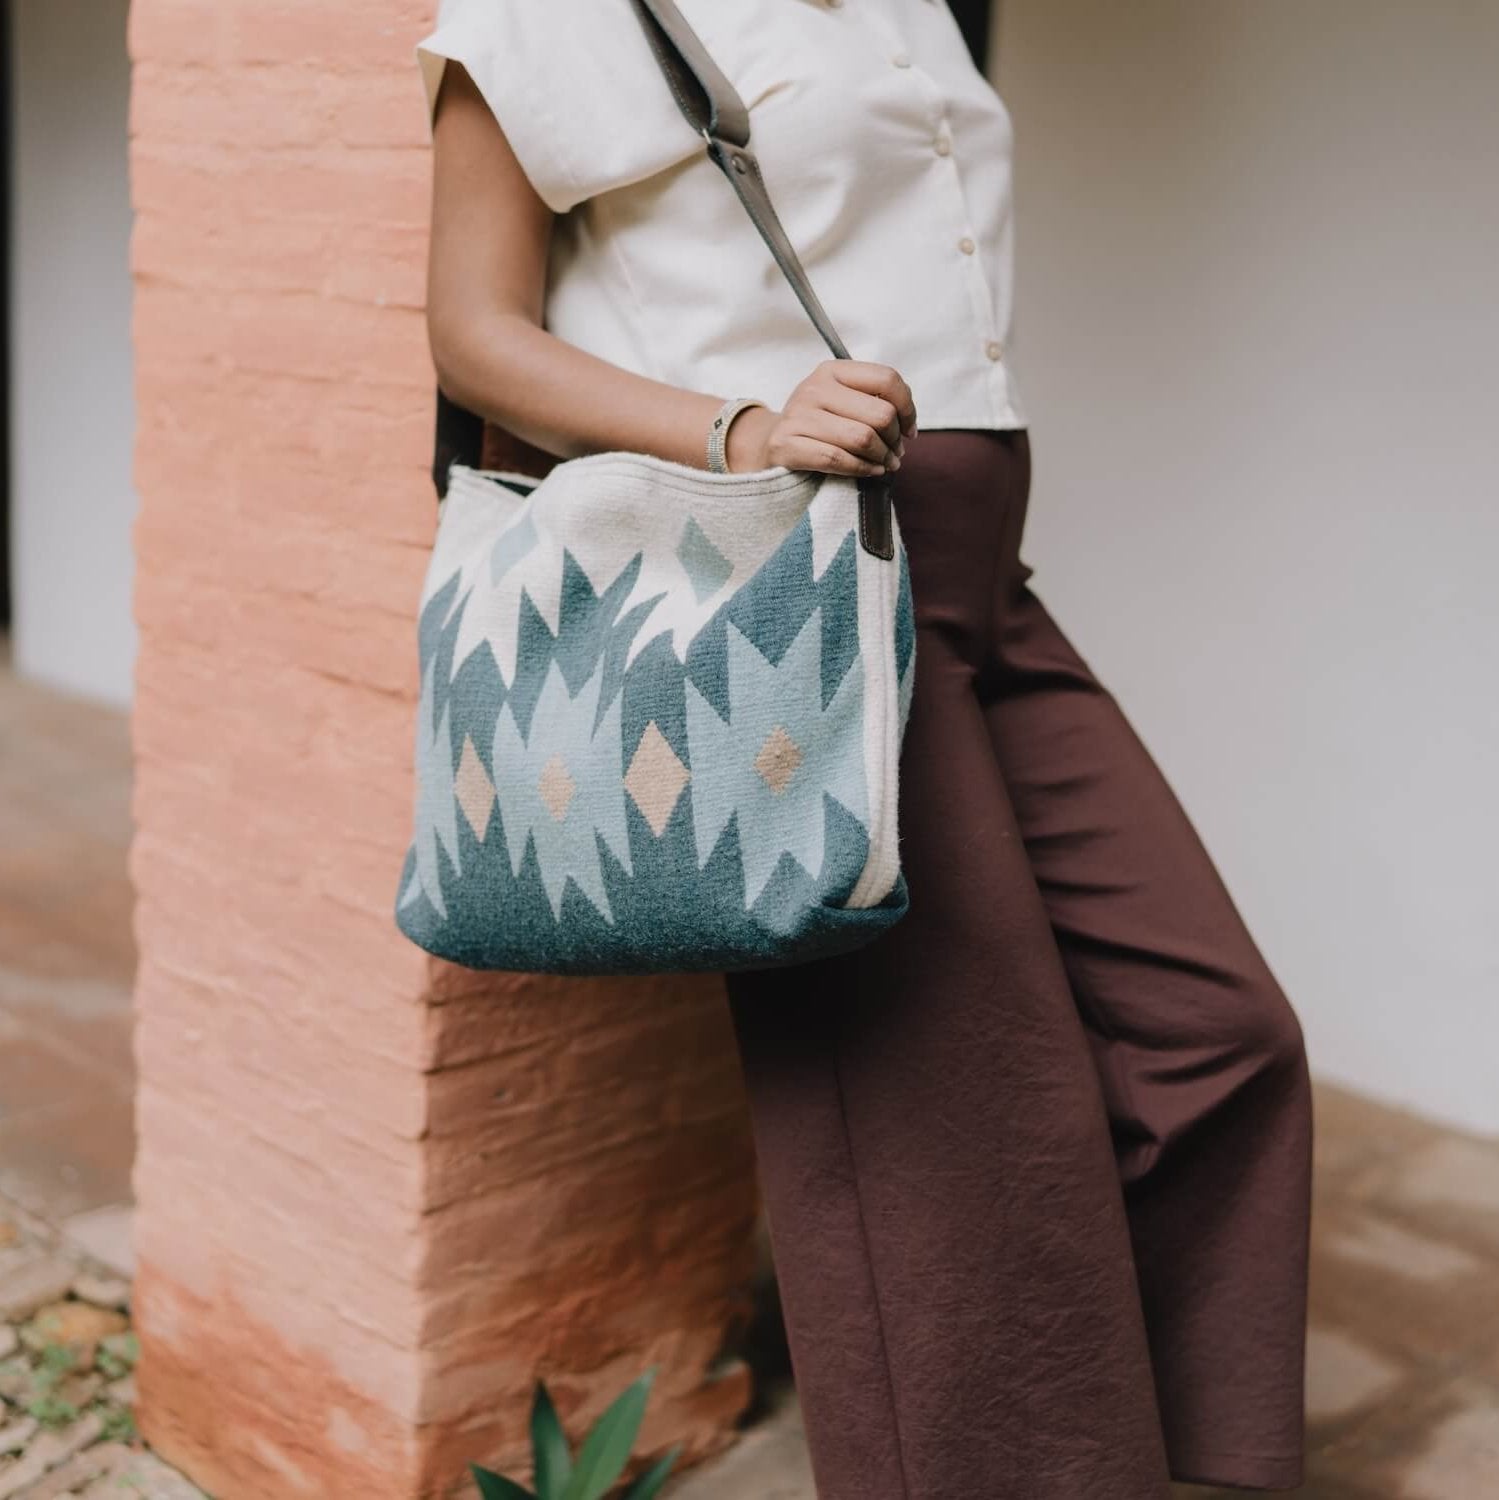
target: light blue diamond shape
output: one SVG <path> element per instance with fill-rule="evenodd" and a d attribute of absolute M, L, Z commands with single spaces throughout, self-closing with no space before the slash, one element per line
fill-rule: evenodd
<path fill-rule="evenodd" d="M 533 516 L 528 512 L 516 523 L 503 532 L 494 545 L 490 559 L 490 575 L 492 583 L 498 583 L 511 568 L 531 552 L 538 542 L 538 535 Z"/>
<path fill-rule="evenodd" d="M 693 518 L 689 517 L 680 539 L 676 554 L 694 590 L 697 602 L 701 604 L 720 589 L 733 572 L 733 566 L 712 542 Z"/>

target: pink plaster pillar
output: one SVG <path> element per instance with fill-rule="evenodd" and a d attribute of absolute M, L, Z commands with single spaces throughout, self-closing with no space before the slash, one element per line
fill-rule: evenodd
<path fill-rule="evenodd" d="M 752 1162 L 736 1064 L 718 984 L 704 980 L 575 983 L 469 973 L 429 961 L 395 932 L 390 913 L 409 822 L 416 599 L 435 514 L 428 476 L 433 386 L 421 311 L 429 171 L 426 128 L 411 48 L 431 18 L 427 0 L 135 0 L 132 17 L 139 520 L 136 843 L 141 1148 L 137 1167 L 141 1425 L 156 1446 L 221 1500 L 413 1500 L 459 1493 L 468 1459 L 523 1469 L 523 1419 L 535 1377 L 545 1376 L 574 1427 L 651 1362 L 661 1367 L 643 1444 L 684 1440 L 691 1458 L 721 1447 L 749 1392 L 743 1369 L 715 1358 L 743 1310 L 754 1258 Z"/>

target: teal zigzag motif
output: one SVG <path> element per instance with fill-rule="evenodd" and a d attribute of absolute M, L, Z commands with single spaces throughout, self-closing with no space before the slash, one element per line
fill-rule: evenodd
<path fill-rule="evenodd" d="M 631 870 L 623 782 L 620 700 L 599 714 L 603 670 L 596 670 L 576 695 L 570 693 L 559 665 L 550 665 L 530 716 L 528 732 L 523 736 L 509 700 L 500 713 L 493 745 L 494 781 L 514 874 L 518 875 L 531 847 L 554 915 L 560 919 L 564 887 L 569 878 L 607 919 L 612 915 L 602 873 L 599 840 L 604 842 L 627 873 Z"/>
<path fill-rule="evenodd" d="M 728 714 L 726 667 L 727 629 L 734 626 L 771 661 L 779 661 L 793 639 L 797 638 L 814 612 L 820 614 L 823 628 L 820 695 L 824 705 L 829 704 L 858 653 L 856 540 L 852 529 L 821 574 L 815 574 L 811 520 L 804 516 L 746 587 L 731 597 L 690 646 L 686 660 L 691 681 L 724 717 Z"/>
<path fill-rule="evenodd" d="M 846 744 L 861 745 L 863 674 L 860 661 L 851 662 L 827 705 L 823 707 L 822 613 L 815 609 L 777 662 L 770 661 L 732 622 L 727 628 L 727 695 L 731 712 L 726 720 L 689 679 L 685 686 L 695 839 L 699 865 L 706 865 L 731 819 L 736 821 L 744 875 L 746 907 L 754 904 L 787 853 L 814 880 L 822 873 L 825 849 L 825 793 L 867 827 L 867 795 L 862 754 L 829 757 L 816 753 L 834 735 L 847 736 Z"/>
<path fill-rule="evenodd" d="M 437 664 L 435 658 L 426 664 L 418 709 L 416 751 L 418 797 L 415 810 L 415 871 L 399 903 L 404 907 L 423 892 L 441 918 L 447 915 L 441 886 L 439 844 L 455 867 L 459 864 L 457 816 L 457 804 L 452 791 L 455 767 L 451 730 L 451 707 L 446 704 L 440 712 L 435 707 Z"/>
<path fill-rule="evenodd" d="M 640 574 L 643 557 L 638 553 L 601 593 L 570 553 L 564 553 L 557 631 L 554 635 L 528 594 L 522 592 L 519 618 L 516 677 L 507 694 L 520 731 L 529 736 L 532 712 L 554 665 L 560 672 L 569 692 L 576 695 L 598 670 L 603 672 L 595 702 L 601 715 L 615 699 L 622 682 L 629 647 L 658 598 L 647 599 L 625 614 L 620 613 Z"/>
<path fill-rule="evenodd" d="M 453 658 L 468 596 L 458 600 L 461 572 L 455 572 L 431 598 L 422 611 L 418 629 L 419 663 L 424 683 L 429 668 L 433 669 L 432 694 L 423 721 L 434 729 L 446 706 L 454 675 Z"/>

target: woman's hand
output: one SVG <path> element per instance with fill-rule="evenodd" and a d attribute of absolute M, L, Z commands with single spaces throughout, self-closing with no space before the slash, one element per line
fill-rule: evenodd
<path fill-rule="evenodd" d="M 889 366 L 844 359 L 827 359 L 794 389 L 782 412 L 757 407 L 744 410 L 730 426 L 726 452 L 729 470 L 742 473 L 775 466 L 854 476 L 878 475 L 898 470 L 906 438 L 916 434 L 916 414 L 910 390 L 904 379 Z"/>

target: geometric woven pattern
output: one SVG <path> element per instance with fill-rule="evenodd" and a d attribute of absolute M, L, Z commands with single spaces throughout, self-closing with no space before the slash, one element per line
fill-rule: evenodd
<path fill-rule="evenodd" d="M 690 777 L 688 770 L 653 720 L 648 724 L 625 775 L 625 788 L 656 838 L 662 835 Z"/>
<path fill-rule="evenodd" d="M 753 760 L 753 766 L 772 793 L 779 797 L 784 794 L 800 768 L 804 758 L 801 750 L 782 725 L 777 724 L 767 737 Z"/>
<path fill-rule="evenodd" d="M 885 562 L 858 547 L 853 483 L 797 472 L 751 485 L 639 455 L 611 454 L 560 464 L 530 495 L 462 466 L 453 468 L 422 600 L 414 836 L 396 902 L 399 925 L 424 948 L 472 966 L 580 972 L 731 968 L 808 957 L 861 944 L 903 913 L 907 900 L 895 853 L 894 766 L 910 700 L 915 641 L 904 552 Z"/>
<path fill-rule="evenodd" d="M 710 597 L 719 590 L 732 574 L 732 565 L 707 536 L 694 518 L 688 517 L 676 552 L 699 602 Z"/>

